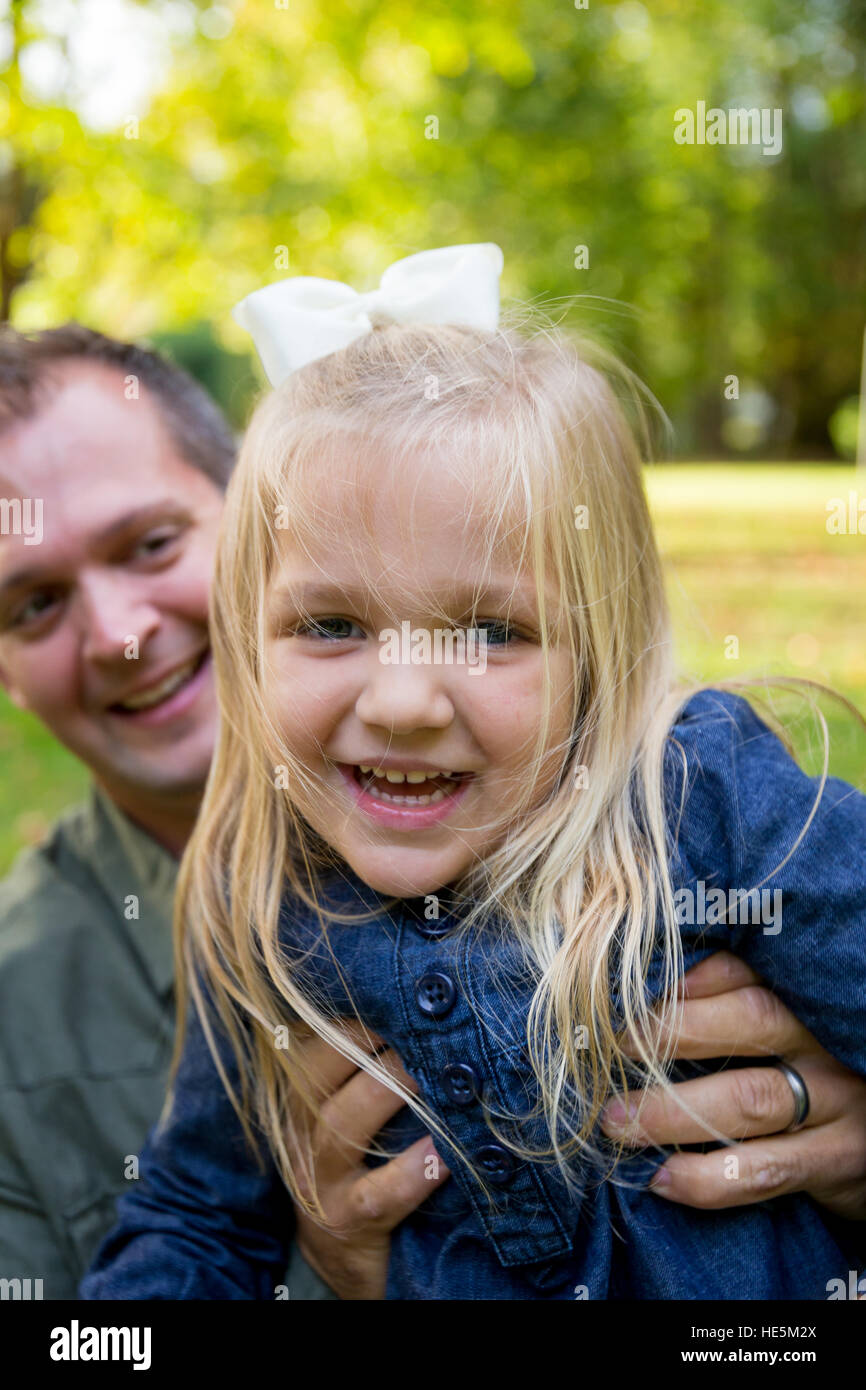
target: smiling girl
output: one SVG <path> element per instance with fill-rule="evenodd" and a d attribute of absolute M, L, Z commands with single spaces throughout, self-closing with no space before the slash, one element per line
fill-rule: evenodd
<path fill-rule="evenodd" d="M 386 1295 L 407 1298 L 821 1298 L 857 1257 L 856 1226 L 833 1221 L 801 1194 L 746 1208 L 699 1212 L 660 1202 L 648 1185 L 664 1151 L 630 1157 L 599 1134 L 599 1111 L 614 1090 L 672 1083 L 670 1059 L 681 972 L 723 944 L 759 970 L 837 1058 L 862 1074 L 866 1066 L 860 999 L 866 978 L 866 800 L 840 781 L 809 779 L 741 696 L 683 685 L 676 678 L 660 567 L 644 496 L 638 450 L 611 383 L 563 335 L 508 333 L 457 307 L 446 282 L 465 247 L 427 254 L 417 295 L 382 304 L 357 333 L 359 307 L 338 294 L 311 307 L 305 280 L 257 338 L 276 388 L 256 410 L 226 502 L 213 601 L 213 645 L 222 727 L 200 819 L 183 864 L 177 917 L 179 962 L 195 1005 L 178 1040 L 173 1090 L 120 1219 L 81 1289 L 86 1298 L 271 1298 L 284 1268 L 295 1204 L 318 1216 L 312 1136 L 323 1112 L 303 1044 L 315 1033 L 408 1102 L 382 1136 L 394 1145 L 431 1133 L 455 1180 L 440 1185 L 431 1155 L 431 1197 L 393 1232 Z M 699 885 L 780 891 L 783 927 L 769 936 L 746 917 L 679 921 L 674 895 Z M 412 631 L 482 636 L 487 663 L 384 661 L 382 635 L 407 623 Z M 501 267 L 488 247 L 465 292 Z M 418 1089 L 400 1081 L 395 1055 Z M 628 1060 L 626 1030 L 641 1054 Z"/>

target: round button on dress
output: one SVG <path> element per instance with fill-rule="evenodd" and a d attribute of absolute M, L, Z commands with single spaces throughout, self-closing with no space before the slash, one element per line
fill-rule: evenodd
<path fill-rule="evenodd" d="M 516 1163 L 512 1154 L 502 1146 L 497 1144 L 489 1144 L 479 1149 L 476 1154 L 476 1161 L 489 1182 L 495 1185 L 506 1185 L 512 1180 L 515 1174 Z"/>
<path fill-rule="evenodd" d="M 410 919 L 412 925 L 421 936 L 427 939 L 437 939 L 446 935 L 454 929 L 454 921 L 449 917 L 428 919 L 421 916 L 414 915 Z"/>
<path fill-rule="evenodd" d="M 481 1077 L 475 1068 L 467 1063 L 450 1063 L 442 1070 L 442 1082 L 446 1093 L 453 1102 L 459 1106 L 468 1106 L 478 1099 L 481 1091 Z"/>
<path fill-rule="evenodd" d="M 443 972 L 429 971 L 422 975 L 416 982 L 415 990 L 416 1000 L 421 1011 L 429 1017 L 440 1018 L 448 1014 L 456 1002 L 457 992 L 453 980 Z"/>

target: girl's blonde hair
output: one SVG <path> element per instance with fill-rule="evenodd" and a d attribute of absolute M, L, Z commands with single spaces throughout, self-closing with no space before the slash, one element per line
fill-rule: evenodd
<path fill-rule="evenodd" d="M 199 819 L 182 862 L 175 914 L 179 1020 L 172 1083 L 182 1048 L 187 990 L 196 1002 L 218 1068 L 252 1144 L 254 1123 L 261 1128 L 288 1189 L 315 1220 L 324 1217 L 315 1190 L 309 1120 L 319 1113 L 299 1035 L 311 1029 L 403 1097 L 434 1132 L 449 1137 L 440 1120 L 344 1031 L 322 1002 L 307 996 L 277 937 L 280 905 L 286 891 L 317 913 L 326 943 L 330 924 L 348 918 L 326 906 L 323 884 L 336 859 L 297 811 L 291 788 L 316 789 L 269 719 L 263 696 L 266 591 L 286 526 L 303 546 L 333 531 L 333 518 L 309 501 L 324 494 L 345 442 L 362 440 L 404 471 L 433 450 L 463 472 L 473 496 L 479 554 L 487 557 L 504 537 L 535 576 L 543 656 L 558 642 L 570 652 L 573 696 L 571 731 L 555 785 L 538 800 L 533 776 L 503 841 L 454 886 L 465 905 L 460 931 L 503 919 L 536 978 L 526 1037 L 550 1142 L 523 1151 L 551 1156 L 569 1181 L 578 1151 L 598 1156 L 591 1137 L 608 1094 L 638 1080 L 666 1086 L 683 958 L 668 868 L 672 836 L 663 796 L 663 759 L 676 714 L 699 685 L 677 683 L 661 568 L 643 489 L 641 455 L 626 409 L 645 438 L 647 415 L 637 383 L 613 361 L 551 329 L 525 335 L 504 328 L 491 333 L 456 327 L 389 326 L 297 372 L 259 404 L 228 491 L 218 550 L 212 605 L 212 642 L 222 725 Z M 204 1007 L 203 982 L 238 1061 L 240 1095 L 229 1084 Z M 647 982 L 651 957 L 659 950 L 663 964 L 661 1000 L 652 1023 Z M 539 768 L 549 734 L 551 684 L 548 678 L 533 767 Z M 641 1048 L 639 1064 L 627 1061 L 619 1038 L 624 1025 Z M 562 604 L 551 614 L 545 600 L 545 576 L 557 578 Z M 275 1045 L 275 1030 L 290 1019 L 288 1047 Z"/>

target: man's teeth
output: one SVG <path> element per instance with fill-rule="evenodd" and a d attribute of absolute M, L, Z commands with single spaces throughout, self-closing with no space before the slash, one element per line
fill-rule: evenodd
<path fill-rule="evenodd" d="M 434 804 L 443 800 L 453 791 L 454 780 L 461 775 L 448 770 L 438 770 L 434 772 L 423 770 L 412 770 L 406 772 L 358 764 L 361 775 L 368 779 L 364 790 L 375 791 L 376 798 L 405 805 L 419 805 Z M 390 794 L 379 787 L 374 788 L 372 779 L 384 779 L 390 784 L 412 784 L 416 785 L 439 778 L 452 780 L 452 785 L 447 790 L 437 786 L 431 793 L 422 795 Z"/>
<path fill-rule="evenodd" d="M 165 699 L 189 679 L 193 673 L 198 663 L 198 657 L 164 679 L 161 683 L 138 695 L 130 698 L 120 703 L 120 708 L 132 711 L 136 711 L 151 707 Z"/>

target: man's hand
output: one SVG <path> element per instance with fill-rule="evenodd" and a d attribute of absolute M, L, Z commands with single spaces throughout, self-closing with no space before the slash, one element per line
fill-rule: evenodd
<path fill-rule="evenodd" d="M 792 1090 L 780 1069 L 770 1066 L 726 1071 L 675 1085 L 669 1098 L 649 1091 L 637 1130 L 617 1099 L 607 1106 L 603 1128 L 610 1138 L 625 1133 L 630 1146 L 692 1144 L 714 1138 L 676 1102 L 678 1096 L 717 1130 L 744 1142 L 706 1154 L 684 1153 L 671 1155 L 653 1179 L 652 1190 L 660 1196 L 698 1208 L 715 1209 L 757 1202 L 803 1189 L 826 1208 L 848 1219 L 866 1219 L 866 1083 L 828 1054 L 750 968 L 729 952 L 720 952 L 695 966 L 680 982 L 685 1001 L 675 1055 L 681 1059 L 703 1059 L 724 1056 L 780 1056 L 802 1075 L 809 1091 L 810 1110 L 802 1131 L 783 1133 L 795 1116 Z M 725 1160 L 735 1155 L 739 1166 L 738 1179 L 727 1178 Z"/>
<path fill-rule="evenodd" d="M 313 1134 L 317 1190 L 330 1227 L 326 1231 L 297 1209 L 297 1243 L 302 1256 L 342 1300 L 382 1300 L 385 1294 L 391 1231 L 449 1178 L 449 1171 L 427 1135 L 386 1163 L 372 1169 L 364 1166 L 358 1144 L 365 1147 L 406 1102 L 317 1037 L 304 1044 L 306 1057 L 317 1078 L 317 1096 L 322 1112 Z M 391 1049 L 379 1053 L 379 1061 L 413 1093 L 418 1088 Z M 349 1023 L 345 1029 L 366 1052 L 373 1053 L 357 1024 Z M 370 1034 L 373 1045 L 381 1046 L 381 1040 Z"/>

